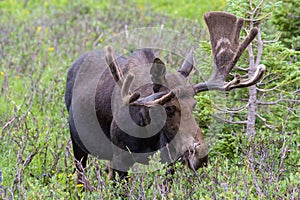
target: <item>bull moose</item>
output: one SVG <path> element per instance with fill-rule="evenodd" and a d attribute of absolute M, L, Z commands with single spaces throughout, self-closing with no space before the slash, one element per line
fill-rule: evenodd
<path fill-rule="evenodd" d="M 165 65 L 155 54 L 153 49 L 148 48 L 136 50 L 127 58 L 114 52 L 113 48 L 109 46 L 104 50 L 94 50 L 84 55 L 71 66 L 68 72 L 65 97 L 66 106 L 69 113 L 69 124 L 75 159 L 81 162 L 82 166 L 86 166 L 88 154 L 92 154 L 98 158 L 111 161 L 110 167 L 113 174 L 118 173 L 120 178 L 126 177 L 128 168 L 136 162 L 147 163 L 148 156 L 159 150 L 161 154 L 162 161 L 170 163 L 179 159 L 194 171 L 208 163 L 208 148 L 201 131 L 192 115 L 193 109 L 196 103 L 194 97 L 197 93 L 210 90 L 228 91 L 233 89 L 246 87 L 256 84 L 262 77 L 265 70 L 264 65 L 258 65 L 256 71 L 253 76 L 243 80 L 240 75 L 236 75 L 228 82 L 229 75 L 245 49 L 257 35 L 259 29 L 253 28 L 243 42 L 239 42 L 240 34 L 244 21 L 229 13 L 221 12 L 208 12 L 204 17 L 209 30 L 214 64 L 214 72 L 208 81 L 192 85 L 188 81 L 188 77 L 194 66 L 193 52 L 192 50 L 176 73 L 167 73 Z M 139 84 L 141 79 L 150 79 L 146 84 Z"/>

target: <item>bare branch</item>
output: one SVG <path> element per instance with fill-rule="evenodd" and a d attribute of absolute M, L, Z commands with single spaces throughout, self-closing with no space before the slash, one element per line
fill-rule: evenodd
<path fill-rule="evenodd" d="M 93 45 L 94 49 L 97 45 L 99 41 L 103 36 L 103 34 L 102 32 L 94 42 Z"/>
<path fill-rule="evenodd" d="M 267 120 L 257 113 L 256 112 L 256 116 L 262 121 L 263 121 L 265 126 L 270 129 L 274 130 L 276 128 L 271 125 L 267 124 Z"/>
<path fill-rule="evenodd" d="M 258 31 L 257 38 L 258 38 L 257 41 L 258 45 L 257 50 L 258 51 L 257 54 L 256 61 L 255 65 L 258 66 L 260 64 L 262 55 L 263 47 L 263 42 L 261 38 L 261 34 L 260 31 Z M 261 27 L 260 22 L 257 26 L 258 30 L 261 30 L 260 29 L 260 25 Z M 259 2 L 262 3 L 262 2 L 263 1 Z"/>
<path fill-rule="evenodd" d="M 10 119 L 9 120 L 2 128 L 2 133 L 1 140 L 4 136 L 5 130 L 7 129 L 9 125 L 13 123 L 15 121 L 16 117 L 14 114 L 13 117 Z"/>
<path fill-rule="evenodd" d="M 248 72 L 249 68 L 245 68 L 239 67 L 236 66 L 236 68 L 235 66 L 233 70 L 238 70 L 246 72 Z"/>
<path fill-rule="evenodd" d="M 215 115 L 213 114 L 212 116 L 217 119 L 224 122 L 232 124 L 243 124 L 243 125 L 247 124 L 247 121 L 233 121 L 222 118 L 217 115 Z"/>
<path fill-rule="evenodd" d="M 260 12 L 260 9 L 261 9 L 262 3 L 264 2 L 264 0 L 261 0 L 257 6 L 255 8 L 252 13 L 255 14 L 257 11 Z M 252 7 L 252 5 L 251 6 Z M 252 4 L 252 3 L 251 4 Z M 259 14 L 260 14 L 260 13 Z"/>
<path fill-rule="evenodd" d="M 258 18 L 249 19 L 245 18 L 245 21 L 251 21 L 257 23 L 255 22 L 259 22 L 269 17 L 272 13 L 271 12 L 266 14 L 265 15 Z"/>
<path fill-rule="evenodd" d="M 253 150 L 251 146 L 249 151 L 248 158 L 250 164 L 251 170 L 253 177 L 254 184 L 256 188 L 256 190 L 260 197 L 264 196 L 262 195 L 262 191 L 260 187 L 259 186 L 257 179 L 255 170 L 254 161 Z"/>
<path fill-rule="evenodd" d="M 281 33 L 278 33 L 276 36 L 276 38 L 272 40 L 263 40 L 263 43 L 266 44 L 270 43 L 274 43 L 278 42 L 281 36 Z"/>
<path fill-rule="evenodd" d="M 244 106 L 239 108 L 232 109 L 226 108 L 226 110 L 219 108 L 221 107 L 216 107 L 216 109 L 225 113 L 229 113 L 234 114 L 238 113 L 246 109 L 247 109 L 249 103 L 246 103 L 248 104 Z"/>
<path fill-rule="evenodd" d="M 257 88 L 256 87 L 257 91 L 266 93 L 267 92 L 273 91 L 279 88 L 281 86 L 279 85 L 276 86 L 270 89 L 263 89 Z"/>

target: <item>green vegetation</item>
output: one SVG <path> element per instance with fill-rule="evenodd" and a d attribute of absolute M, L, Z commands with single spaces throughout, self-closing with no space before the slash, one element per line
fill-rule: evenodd
<path fill-rule="evenodd" d="M 300 1 L 291 0 L 287 0 L 282 2 L 282 4 L 281 8 L 275 11 L 274 14 L 273 22 L 282 33 L 280 40 L 286 45 L 290 48 L 296 48 L 300 49 L 300 29 L 299 31 L 300 23 L 300 10 L 298 9 L 300 5 Z"/>
<path fill-rule="evenodd" d="M 143 9 L 147 8 L 147 10 L 153 11 L 166 14 L 172 16 L 179 18 L 177 17 L 183 17 L 191 19 L 196 20 L 202 19 L 203 14 L 208 11 L 219 10 L 220 10 L 225 6 L 226 2 L 225 0 L 217 0 L 213 1 L 207 0 L 197 0 L 193 1 L 189 0 L 176 1 L 168 0 L 164 1 L 156 0 L 150 2 L 145 0 L 138 0 L 137 2 L 139 9 Z"/>
<path fill-rule="evenodd" d="M 261 20 L 262 39 L 266 41 L 263 49 L 261 62 L 267 66 L 266 78 L 258 86 L 261 90 L 258 94 L 258 115 L 256 121 L 256 136 L 246 136 L 246 124 L 230 124 L 212 116 L 220 114 L 220 109 L 226 110 L 247 107 L 248 89 L 243 89 L 229 92 L 225 94 L 220 92 L 210 92 L 196 96 L 198 103 L 194 114 L 201 127 L 210 146 L 210 165 L 197 171 L 197 175 L 177 162 L 174 167 L 177 172 L 171 177 L 165 173 L 167 166 L 153 161 L 155 165 L 159 165 L 162 170 L 154 171 L 147 169 L 147 173 L 136 174 L 131 171 L 128 183 L 117 183 L 114 187 L 112 181 L 108 180 L 105 170 L 106 162 L 90 157 L 86 174 L 89 185 L 75 185 L 75 179 L 72 148 L 67 121 L 67 112 L 64 105 L 64 94 L 67 69 L 80 55 L 95 48 L 101 48 L 108 43 L 111 36 L 123 31 L 126 24 L 131 29 L 142 27 L 161 27 L 161 23 L 167 28 L 180 31 L 180 33 L 192 32 L 191 39 L 196 47 L 197 69 L 197 73 L 205 76 L 211 72 L 212 61 L 207 35 L 202 24 L 202 17 L 205 12 L 212 10 L 224 10 L 249 19 L 249 4 L 248 0 L 228 1 L 221 0 L 215 1 L 203 0 L 191 1 L 185 0 L 178 3 L 169 0 L 163 2 L 156 0 L 150 2 L 142 0 L 102 1 L 33 0 L 29 1 L 8 0 L 0 2 L 0 129 L 0 169 L 3 175 L 0 190 L 3 199 L 74 199 L 78 197 L 92 199 L 147 199 L 235 199 L 298 199 L 300 194 L 299 173 L 300 164 L 299 97 L 300 69 L 299 52 L 294 49 L 299 46 L 299 20 L 286 20 L 285 16 L 300 16 L 296 1 L 286 1 L 284 7 L 280 1 L 263 3 L 256 16 Z M 226 113 L 222 119 L 236 121 L 247 121 L 247 108 L 236 114 Z M 247 68 L 249 62 L 247 52 L 239 63 L 239 67 Z M 276 41 L 279 31 L 283 31 L 283 40 Z M 132 47 L 126 47 L 124 53 L 130 52 Z M 163 183 L 166 179 L 170 180 L 166 188 Z M 259 1 L 254 1 L 253 7 L 258 6 Z M 171 68 L 176 67 L 169 63 Z M 168 59 L 164 54 L 163 59 Z M 291 15 L 285 13 L 296 13 Z"/>

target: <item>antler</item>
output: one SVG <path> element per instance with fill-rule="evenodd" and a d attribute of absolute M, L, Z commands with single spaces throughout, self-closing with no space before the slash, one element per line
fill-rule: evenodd
<path fill-rule="evenodd" d="M 213 56 L 214 62 L 214 72 L 211 78 L 207 82 L 201 83 L 194 85 L 195 94 L 199 92 L 210 90 L 223 90 L 227 91 L 235 88 L 239 88 L 246 87 L 256 84 L 262 77 L 265 70 L 265 65 L 258 65 L 256 70 L 253 76 L 247 79 L 241 80 L 240 75 L 236 75 L 232 81 L 226 83 L 226 78 L 233 68 L 246 48 L 256 36 L 259 30 L 255 28 L 251 29 L 249 34 L 242 43 L 239 43 L 240 32 L 244 23 L 244 19 L 240 18 L 239 20 L 235 15 L 223 12 L 208 12 L 204 17 L 209 30 Z"/>
<path fill-rule="evenodd" d="M 151 107 L 157 105 L 163 105 L 168 101 L 176 97 L 176 90 L 172 90 L 169 92 L 161 92 L 155 93 L 149 96 L 141 98 L 131 103 L 130 104 L 130 105 L 139 106 L 144 106 Z"/>
<path fill-rule="evenodd" d="M 121 90 L 121 94 L 124 104 L 128 104 L 136 100 L 140 97 L 140 93 L 138 92 L 131 93 L 130 91 L 130 87 L 133 81 L 134 77 L 132 74 L 128 74 L 124 81 L 124 76 L 120 67 L 115 56 L 113 48 L 111 46 L 107 46 L 106 49 L 106 51 L 105 58 L 108 65 L 111 73 L 115 82 L 117 83 Z"/>
<path fill-rule="evenodd" d="M 119 65 L 115 56 L 113 48 L 110 46 L 106 46 L 105 50 L 106 50 L 105 58 L 108 65 L 111 73 L 114 79 L 114 80 L 119 86 L 121 88 L 123 84 L 123 81 L 124 77 L 121 69 Z"/>

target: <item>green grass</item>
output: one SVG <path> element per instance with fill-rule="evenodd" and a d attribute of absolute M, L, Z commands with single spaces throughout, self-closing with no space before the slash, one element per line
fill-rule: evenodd
<path fill-rule="evenodd" d="M 214 1 L 206 0 L 197 0 L 193 1 L 189 0 L 175 1 L 169 0 L 163 1 L 157 0 L 151 1 L 151 3 L 148 1 L 143 0 L 140 0 L 136 1 L 138 5 L 138 8 L 143 9 L 148 9 L 151 11 L 159 12 L 162 13 L 176 17 L 183 17 L 196 20 L 202 19 L 202 17 L 205 12 L 217 10 L 222 10 L 226 4 L 226 0 L 218 0 Z"/>
<path fill-rule="evenodd" d="M 206 39 L 201 21 L 204 13 L 211 10 L 221 10 L 225 4 L 225 0 L 213 1 L 204 0 L 175 2 L 170 0 L 163 2 L 138 0 L 137 3 L 131 0 L 100 2 L 102 1 L 69 1 L 65 0 L 39 1 L 27 1 L 8 0 L 0 2 L 0 125 L 1 129 L 0 168 L 2 172 L 2 197 L 6 199 L 74 199 L 78 197 L 92 199 L 122 199 L 126 197 L 130 199 L 185 199 L 189 198 L 193 199 L 274 198 L 296 198 L 299 193 L 298 172 L 299 162 L 299 131 L 289 136 L 271 132 L 261 132 L 259 137 L 249 139 L 237 126 L 224 126 L 222 131 L 226 132 L 231 131 L 232 135 L 224 135 L 211 142 L 210 166 L 198 170 L 198 176 L 179 163 L 174 166 L 177 172 L 171 177 L 165 173 L 165 165 L 157 163 L 163 169 L 154 172 L 149 169 L 147 173 L 135 174 L 131 172 L 129 182 L 125 184 L 117 184 L 114 188 L 112 182 L 108 179 L 105 170 L 105 162 L 90 157 L 86 173 L 90 186 L 75 185 L 75 179 L 72 150 L 67 121 L 67 114 L 64 104 L 64 94 L 67 70 L 72 63 L 84 53 L 96 48 L 101 48 L 108 43 L 111 36 L 124 30 L 125 24 L 130 29 L 141 27 L 160 27 L 162 23 L 167 28 L 195 33 L 192 39 Z M 197 97 L 198 102 L 196 115 L 205 106 L 210 106 L 209 96 Z M 204 47 L 197 52 L 198 60 L 206 64 L 210 58 Z M 201 115 L 214 111 L 210 108 L 197 116 L 197 120 L 212 123 L 210 118 Z M 201 122 L 207 137 L 213 138 L 206 125 Z M 173 181 L 163 191 L 163 182 L 168 178 Z M 131 47 L 123 51 L 129 52 Z"/>

